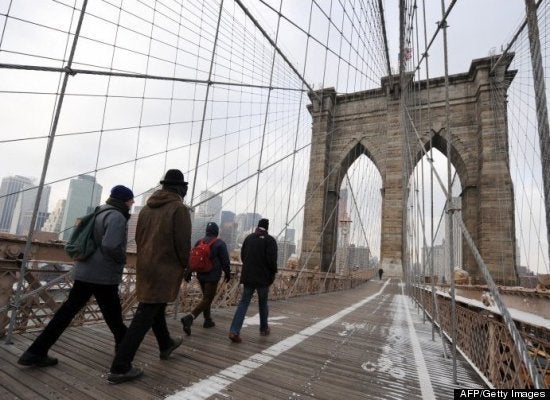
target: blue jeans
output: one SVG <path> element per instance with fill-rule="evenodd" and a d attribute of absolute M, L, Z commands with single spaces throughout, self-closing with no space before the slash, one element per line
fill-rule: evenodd
<path fill-rule="evenodd" d="M 260 319 L 260 332 L 267 330 L 268 326 L 268 297 L 269 287 L 260 287 L 256 288 L 247 286 L 244 286 L 243 294 L 236 310 L 230 329 L 230 333 L 239 334 L 249 305 L 255 290 L 258 294 L 258 299 Z"/>

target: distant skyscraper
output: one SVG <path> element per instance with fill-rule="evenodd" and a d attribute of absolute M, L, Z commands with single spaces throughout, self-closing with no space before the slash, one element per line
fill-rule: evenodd
<path fill-rule="evenodd" d="M 287 264 L 289 258 L 296 253 L 296 247 L 295 243 L 286 241 L 278 241 L 278 252 L 277 263 L 279 268 L 285 268 Z"/>
<path fill-rule="evenodd" d="M 236 233 L 237 225 L 235 221 L 235 213 L 228 211 L 222 211 L 221 216 L 221 220 L 219 236 L 226 244 L 229 251 L 233 250 L 237 248 L 236 241 Z"/>
<path fill-rule="evenodd" d="M 343 220 L 345 215 L 347 218 L 347 208 L 348 196 L 348 192 L 347 188 L 345 188 L 340 190 L 338 204 L 338 214 L 339 220 Z"/>
<path fill-rule="evenodd" d="M 262 217 L 260 214 L 254 213 L 244 213 L 236 215 L 237 231 L 237 242 L 241 243 L 248 234 L 252 232 L 252 231 L 256 226 L 258 222 Z"/>
<path fill-rule="evenodd" d="M 287 228 L 285 234 L 285 241 L 287 241 L 293 243 L 295 242 L 295 229 L 293 228 Z"/>
<path fill-rule="evenodd" d="M 195 212 L 192 227 L 192 245 L 198 240 L 205 235 L 206 226 L 208 222 L 213 222 L 220 224 L 221 211 L 222 205 L 222 197 L 210 191 L 204 191 L 200 194 L 199 201 L 200 203 Z"/>
<path fill-rule="evenodd" d="M 140 211 L 142 210 L 144 206 L 134 206 L 131 216 L 128 222 L 128 233 L 127 252 L 137 252 L 137 249 L 135 237 L 137 225 L 137 219 L 138 221 Z"/>
<path fill-rule="evenodd" d="M 0 187 L 0 232 L 10 232 L 16 234 L 22 231 L 24 222 L 22 219 L 26 219 L 25 215 L 34 210 L 34 204 L 36 197 L 37 189 L 29 189 L 35 186 L 34 181 L 30 178 L 17 175 L 3 178 Z M 50 189 L 49 187 L 44 187 L 39 211 L 43 215 L 47 212 Z M 30 218 L 27 223 L 30 227 Z"/>
<path fill-rule="evenodd" d="M 203 191 L 200 195 L 200 202 L 202 203 L 198 208 L 198 212 L 202 215 L 209 218 L 214 222 L 219 223 L 220 221 L 222 206 L 222 197 L 212 192 L 208 191 Z"/>
<path fill-rule="evenodd" d="M 462 267 L 462 243 L 463 239 L 462 232 L 459 225 L 453 222 L 453 255 L 454 267 Z M 451 201 L 454 209 L 459 210 L 455 212 L 456 217 L 460 220 L 462 219 L 461 212 L 461 197 L 452 197 Z M 446 234 L 447 236 L 445 242 L 448 243 L 450 242 L 449 237 L 449 233 L 446 228 Z"/>
<path fill-rule="evenodd" d="M 9 233 L 17 235 L 27 235 L 30 229 L 31 222 L 37 194 L 38 194 L 38 188 L 34 188 L 34 182 L 29 186 L 25 185 L 25 191 L 21 192 L 18 198 Z M 39 205 L 37 217 L 35 223 L 34 230 L 40 230 L 48 216 L 48 209 L 51 187 L 45 186 L 42 191 L 41 200 Z M 28 188 L 33 187 L 33 189 Z"/>
<path fill-rule="evenodd" d="M 434 268 L 433 275 L 438 277 L 440 283 L 441 281 L 450 282 L 450 272 L 448 266 L 448 259 L 446 255 L 447 253 L 445 243 L 437 245 L 433 246 L 433 255 L 431 253 L 431 247 L 424 248 L 424 257 L 426 264 L 424 273 L 427 277 L 431 275 L 431 256 L 433 256 L 433 268 Z"/>
<path fill-rule="evenodd" d="M 71 179 L 65 208 L 61 226 L 60 239 L 67 241 L 71 234 L 73 226 L 78 218 L 93 211 L 100 203 L 102 191 L 102 186 L 96 183 L 95 177 L 87 175 L 81 175 L 76 179 Z"/>
<path fill-rule="evenodd" d="M 42 228 L 42 231 L 58 233 L 61 231 L 61 227 L 63 215 L 66 203 L 66 199 L 62 199 L 57 201 L 53 211 L 50 213 Z"/>
<path fill-rule="evenodd" d="M 366 268 L 370 266 L 370 252 L 367 246 L 359 246 L 351 245 L 348 249 L 348 258 L 349 266 L 352 270 L 357 269 L 361 269 Z"/>

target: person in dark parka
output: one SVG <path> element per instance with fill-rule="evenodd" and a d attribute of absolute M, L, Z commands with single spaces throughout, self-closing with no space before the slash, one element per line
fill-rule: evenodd
<path fill-rule="evenodd" d="M 215 296 L 220 278 L 223 270 L 225 283 L 230 281 L 230 260 L 226 243 L 218 237 L 219 231 L 218 225 L 214 222 L 209 222 L 206 227 L 206 235 L 195 243 L 195 247 L 202 241 L 210 244 L 215 241 L 211 246 L 210 251 L 210 258 L 212 262 L 212 270 L 205 272 L 198 272 L 197 276 L 202 292 L 202 298 L 200 303 L 193 309 L 191 313 L 181 318 L 181 322 L 184 330 L 187 335 L 191 335 L 191 326 L 194 320 L 202 313 L 204 317 L 203 328 L 214 328 L 215 324 L 211 317 L 211 304 Z M 191 278 L 190 272 L 185 280 L 189 282 Z"/>
<path fill-rule="evenodd" d="M 182 338 L 172 339 L 168 330 L 165 317 L 166 304 L 176 299 L 185 272 L 187 268 L 190 248 L 191 227 L 190 210 L 182 203 L 187 191 L 188 184 L 184 179 L 182 172 L 176 169 L 166 171 L 164 179 L 160 181 L 162 189 L 154 192 L 148 200 L 146 205 L 139 214 L 136 231 L 137 258 L 136 269 L 136 295 L 139 302 L 136 312 L 128 330 L 114 357 L 107 378 L 109 382 L 114 384 L 135 379 L 143 374 L 142 369 L 131 366 L 133 359 L 146 333 L 152 328 L 158 343 L 160 360 L 165 360 L 182 342 Z"/>
<path fill-rule="evenodd" d="M 240 282 L 244 285 L 242 297 L 238 305 L 230 327 L 229 338 L 233 343 L 241 343 L 240 331 L 250 302 L 255 291 L 258 293 L 258 297 L 260 320 L 260 335 L 265 336 L 270 335 L 270 328 L 268 324 L 268 298 L 269 288 L 274 281 L 277 271 L 277 254 L 278 250 L 276 241 L 272 236 L 268 234 L 269 219 L 260 219 L 255 232 L 247 236 L 244 241 L 241 248 L 241 259 L 243 264 L 241 274 Z"/>

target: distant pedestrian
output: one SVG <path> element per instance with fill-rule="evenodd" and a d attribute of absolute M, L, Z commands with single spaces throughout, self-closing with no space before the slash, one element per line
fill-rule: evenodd
<path fill-rule="evenodd" d="M 122 280 L 123 269 L 126 262 L 127 230 L 127 224 L 130 217 L 130 210 L 134 202 L 134 196 L 131 189 L 121 185 L 117 185 L 112 188 L 110 195 L 105 204 L 99 207 L 100 212 L 95 219 L 93 235 L 97 248 L 91 256 L 84 260 L 75 262 L 74 270 L 74 282 L 67 299 L 57 311 L 46 327 L 27 350 L 21 356 L 18 361 L 20 365 L 40 367 L 52 366 L 58 363 L 57 358 L 48 356 L 48 352 L 81 309 L 85 307 L 91 296 L 94 296 L 107 325 L 115 337 L 115 349 L 122 341 L 127 329 L 123 321 L 118 287 Z"/>
<path fill-rule="evenodd" d="M 136 295 L 139 303 L 133 319 L 123 340 L 119 345 L 107 378 L 109 382 L 114 384 L 136 379 L 142 375 L 142 369 L 131 366 L 133 359 L 146 333 L 152 328 L 160 351 L 160 359 L 165 360 L 182 342 L 182 338 L 172 339 L 168 330 L 165 317 L 166 304 L 175 300 L 179 291 L 188 262 L 190 246 L 191 224 L 189 209 L 182 203 L 187 191 L 188 184 L 184 179 L 182 172 L 176 169 L 166 171 L 164 180 L 160 181 L 162 189 L 154 192 L 149 198 L 145 207 L 140 211 L 136 231 L 137 258 L 136 273 Z"/>
<path fill-rule="evenodd" d="M 242 296 L 238 305 L 232 321 L 229 334 L 229 339 L 236 344 L 241 342 L 240 332 L 250 302 L 255 290 L 258 295 L 260 322 L 260 335 L 265 336 L 270 335 L 270 328 L 268 324 L 268 298 L 269 288 L 274 281 L 277 271 L 277 252 L 278 252 L 276 240 L 268 234 L 269 223 L 269 219 L 260 219 L 255 232 L 247 236 L 242 245 L 241 252 L 242 268 L 240 282 L 244 286 Z"/>
<path fill-rule="evenodd" d="M 230 260 L 226 243 L 218 237 L 219 231 L 218 225 L 214 222 L 209 222 L 206 227 L 206 236 L 198 240 L 195 247 L 202 241 L 209 244 L 215 241 L 210 248 L 210 258 L 212 262 L 212 269 L 208 272 L 198 272 L 197 276 L 202 292 L 202 298 L 200 303 L 193 309 L 191 313 L 181 318 L 181 322 L 184 330 L 187 335 L 191 335 L 191 326 L 194 320 L 202 313 L 204 317 L 203 328 L 209 328 L 214 327 L 215 323 L 211 317 L 211 304 L 215 296 L 220 278 L 223 270 L 225 283 L 230 281 Z M 185 280 L 189 282 L 191 278 L 190 272 Z"/>
<path fill-rule="evenodd" d="M 381 281 L 384 272 L 385 271 L 381 268 L 379 268 L 378 272 L 379 278 Z"/>

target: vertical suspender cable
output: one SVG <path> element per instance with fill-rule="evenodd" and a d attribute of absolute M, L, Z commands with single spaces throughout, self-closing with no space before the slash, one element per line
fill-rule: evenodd
<path fill-rule="evenodd" d="M 172 82 L 170 104 L 168 119 L 168 128 L 165 146 L 164 166 L 163 171 L 167 171 L 167 163 L 169 147 L 170 139 L 170 135 L 172 128 L 172 119 L 174 107 L 174 102 L 176 87 L 176 82 L 174 79 Z M 180 5 L 178 27 L 176 46 L 172 78 L 176 78 L 177 74 L 179 46 L 180 45 L 182 24 L 183 16 L 183 1 Z"/>
<path fill-rule="evenodd" d="M 540 42 L 537 15 L 537 13 L 534 0 L 525 0 L 527 16 L 528 32 L 533 73 L 538 127 L 539 141 L 541 157 L 546 219 L 548 250 L 550 260 L 550 160 L 550 134 L 545 83 L 540 46 Z"/>
<path fill-rule="evenodd" d="M 381 24 L 383 29 L 383 35 L 387 67 L 387 72 L 388 76 L 391 76 L 391 69 L 387 38 L 385 22 L 383 3 L 383 0 L 379 0 L 378 3 L 380 16 L 381 20 Z"/>
<path fill-rule="evenodd" d="M 402 239 L 401 251 L 402 257 L 402 269 L 407 287 L 407 291 L 409 291 L 410 275 L 410 259 L 408 253 L 407 219 L 408 209 L 407 205 L 408 193 L 409 171 L 409 163 L 406 155 L 408 151 L 408 135 L 406 127 L 407 121 L 406 117 L 405 92 L 406 81 L 405 70 L 405 55 L 406 17 L 406 4 L 405 0 L 400 0 L 399 5 L 399 19 L 400 23 L 399 34 L 399 65 L 400 99 L 400 108 L 403 139 L 402 144 L 402 225 L 401 229 Z"/>
<path fill-rule="evenodd" d="M 432 302 L 432 340 L 435 340 L 435 323 L 439 318 L 437 303 L 436 299 L 434 261 L 434 191 L 433 193 L 434 185 L 433 168 L 430 168 L 430 239 L 429 268 L 431 279 L 430 286 L 431 284 Z M 423 55 L 426 71 L 426 86 L 427 108 L 427 115 L 430 139 L 430 145 L 429 162 L 433 164 L 433 136 L 431 116 L 430 90 L 429 59 L 427 37 L 426 9 L 425 4 L 425 0 L 422 1 L 423 13 L 424 43 L 425 51 Z M 444 342 L 443 345 L 443 352 L 445 357 L 447 357 Z"/>
<path fill-rule="evenodd" d="M 287 233 L 289 222 L 290 205 L 291 201 L 292 192 L 292 188 L 294 181 L 297 146 L 300 126 L 301 120 L 301 114 L 299 111 L 296 127 L 295 139 L 294 144 L 292 160 L 291 175 L 289 185 L 289 191 L 285 221 L 284 240 L 287 241 Z M 310 4 L 310 11 L 307 35 L 305 52 L 304 61 L 304 66 L 302 71 L 302 75 L 305 75 L 307 64 L 309 50 L 309 46 L 311 25 L 311 20 L 313 5 L 313 1 Z M 298 106 L 301 111 L 304 94 L 302 94 L 300 97 L 299 106 Z M 286 259 L 286 253 L 282 256 Z M 332 0 L 331 1 L 331 10 L 332 8 Z M 302 82 L 302 89 L 304 86 Z M 286 245 L 285 250 L 286 252 Z"/>
<path fill-rule="evenodd" d="M 451 275 L 450 279 L 451 311 L 451 320 L 452 326 L 451 330 L 452 344 L 453 374 L 453 382 L 457 384 L 456 340 L 457 339 L 456 312 L 455 283 L 453 274 L 454 266 L 452 216 L 452 191 L 451 168 L 451 145 L 452 139 L 450 129 L 450 118 L 449 91 L 448 68 L 447 28 L 448 26 L 446 20 L 442 20 L 444 55 L 445 91 L 445 114 L 446 124 L 445 128 L 446 132 L 447 182 L 447 218 L 446 231 L 448 234 L 448 243 L 449 253 L 448 255 L 449 267 Z M 442 18 L 445 14 L 445 9 L 444 0 L 441 0 L 442 12 Z"/>
<path fill-rule="evenodd" d="M 42 171 L 36 197 L 28 235 L 26 241 L 22 263 L 20 269 L 19 279 L 17 284 L 14 309 L 12 311 L 6 339 L 6 343 L 11 344 L 11 339 L 15 325 L 16 318 L 20 308 L 23 283 L 27 268 L 27 265 L 31 254 L 31 248 L 39 206 L 41 201 L 42 193 L 55 137 L 68 81 L 69 77 L 73 74 L 71 68 L 84 17 L 86 10 L 88 0 L 83 0 L 82 6 L 72 45 L 71 50 L 66 67 L 61 89 L 56 106 L 54 117 L 47 143 Z"/>
<path fill-rule="evenodd" d="M 135 188 L 136 169 L 141 139 L 141 135 L 145 105 L 145 98 L 147 91 L 147 79 L 144 79 L 143 89 L 142 93 L 138 127 L 137 130 L 137 135 L 136 148 L 135 152 L 133 169 L 132 182 L 132 188 Z M 146 75 L 150 74 L 149 73 L 149 69 L 151 57 L 151 51 L 153 40 L 153 35 L 155 27 L 155 17 L 157 13 L 156 9 L 157 5 L 157 1 L 155 1 L 153 9 L 151 24 L 151 29 L 149 37 L 148 36 L 149 41 L 147 54 L 146 58 L 147 60 L 145 70 Z"/>
<path fill-rule="evenodd" d="M 275 45 L 273 51 L 271 67 L 270 74 L 268 95 L 266 104 L 264 121 L 263 125 L 262 136 L 257 172 L 255 193 L 254 200 L 253 215 L 255 215 L 257 210 L 257 206 L 259 187 L 260 176 L 262 171 L 262 165 L 266 132 L 272 91 L 272 83 L 273 79 L 275 62 L 277 53 L 277 46 L 280 28 L 281 15 L 282 5 L 282 0 L 280 0 L 279 5 L 279 11 L 277 21 L 277 25 L 275 39 Z"/>
<path fill-rule="evenodd" d="M 194 197 L 195 190 L 198 173 L 199 164 L 204 131 L 205 120 L 209 96 L 210 88 L 212 84 L 211 80 L 214 63 L 215 61 L 216 51 L 218 40 L 224 0 L 221 0 L 220 3 L 217 23 L 215 36 L 212 51 L 211 59 L 209 68 L 208 81 L 206 91 L 202 115 L 200 132 L 195 167 L 194 176 L 192 185 L 191 198 L 190 206 L 193 207 Z"/>

